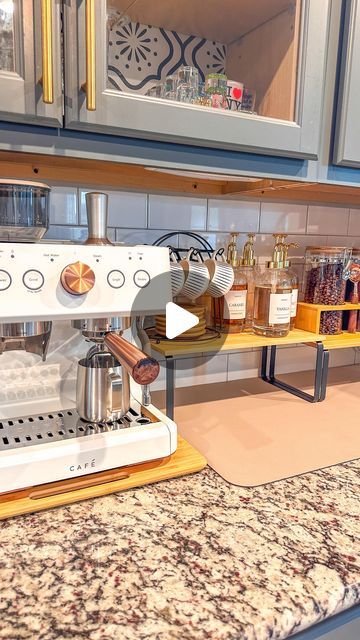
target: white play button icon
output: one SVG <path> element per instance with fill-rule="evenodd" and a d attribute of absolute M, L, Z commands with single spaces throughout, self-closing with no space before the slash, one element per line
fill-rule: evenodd
<path fill-rule="evenodd" d="M 188 330 L 195 326 L 199 323 L 199 318 L 193 314 L 184 309 L 172 302 L 168 302 L 166 305 L 166 337 L 169 339 L 173 339 Z"/>

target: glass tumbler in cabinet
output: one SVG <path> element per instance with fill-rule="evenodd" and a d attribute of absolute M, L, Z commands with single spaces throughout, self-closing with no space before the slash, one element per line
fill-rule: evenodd
<path fill-rule="evenodd" d="M 71 128 L 94 129 L 114 134 L 296 157 L 313 158 L 317 157 L 330 0 L 221 0 L 157 0 L 151 3 L 146 0 L 80 0 L 64 4 L 65 20 L 66 110 L 66 125 Z M 177 78 L 177 90 L 168 91 L 169 78 Z M 211 87 L 211 94 L 205 100 L 203 87 Z"/>
<path fill-rule="evenodd" d="M 0 120 L 13 120 L 58 127 L 63 125 L 62 65 L 61 46 L 61 3 L 48 0 L 23 1 L 19 0 L 0 0 Z"/>

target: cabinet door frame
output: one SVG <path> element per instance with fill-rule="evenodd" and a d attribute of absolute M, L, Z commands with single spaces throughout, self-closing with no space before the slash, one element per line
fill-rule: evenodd
<path fill-rule="evenodd" d="M 257 153 L 308 159 L 318 159 L 325 73 L 328 29 L 331 0 L 302 0 L 303 5 L 300 31 L 302 35 L 299 50 L 299 72 L 297 82 L 297 97 L 295 123 L 247 114 L 235 114 L 205 110 L 198 107 L 117 92 L 107 87 L 106 0 L 96 0 L 96 111 L 86 111 L 85 92 L 81 88 L 85 81 L 85 0 L 68 0 L 65 6 L 65 127 L 73 129 L 88 130 L 130 137 Z"/>
<path fill-rule="evenodd" d="M 360 167 L 360 126 L 359 122 L 360 100 L 360 78 L 357 78 L 360 58 L 360 0 L 347 0 L 344 22 L 344 30 L 341 57 L 339 88 L 336 116 L 334 150 L 333 159 L 334 163 L 341 166 Z"/>
<path fill-rule="evenodd" d="M 42 97 L 42 90 L 41 79 L 42 73 L 41 0 L 14 0 L 14 28 L 15 72 L 0 70 L 0 120 L 39 124 L 58 127 L 63 125 L 62 67 L 61 40 L 61 0 L 53 0 L 52 5 L 53 76 L 53 86 L 54 100 L 53 104 L 44 104 Z"/>

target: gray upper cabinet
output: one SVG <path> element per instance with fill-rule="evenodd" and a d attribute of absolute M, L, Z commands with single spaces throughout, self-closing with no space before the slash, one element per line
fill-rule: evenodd
<path fill-rule="evenodd" d="M 197 0 L 68 0 L 64 4 L 65 32 L 65 127 L 96 131 L 105 133 L 265 154 L 314 159 L 318 156 L 330 4 L 329 0 Z M 210 74 L 217 74 L 205 84 L 205 78 Z"/>
<path fill-rule="evenodd" d="M 1 0 L 0 5 L 0 119 L 21 122 L 27 122 L 55 126 L 62 126 L 63 122 L 61 36 L 61 0 Z"/>
<path fill-rule="evenodd" d="M 346 0 L 346 9 L 344 35 L 341 62 L 339 93 L 336 121 L 336 130 L 334 150 L 334 162 L 339 165 L 360 167 L 360 76 L 359 72 L 360 52 L 360 0 Z"/>

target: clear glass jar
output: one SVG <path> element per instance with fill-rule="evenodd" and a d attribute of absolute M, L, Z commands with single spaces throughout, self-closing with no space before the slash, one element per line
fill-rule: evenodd
<path fill-rule="evenodd" d="M 40 183 L 17 180 L 10 181 L 6 179 L 0 179 L 0 241 L 33 242 L 40 240 L 47 231 L 49 224 L 49 201 L 50 187 L 44 184 Z"/>
<path fill-rule="evenodd" d="M 351 249 L 344 247 L 307 247 L 305 255 L 305 290 L 304 301 L 308 303 L 328 305 L 336 305 L 343 304 L 345 300 L 346 281 L 343 278 L 344 269 L 351 254 Z M 342 330 L 342 311 L 328 311 L 321 313 L 320 329 L 320 333 L 324 334 L 333 335 L 340 334 Z"/>
<path fill-rule="evenodd" d="M 289 333 L 290 327 L 291 302 L 292 292 L 292 280 L 287 268 L 281 268 L 267 267 L 263 273 L 257 274 L 255 286 L 253 329 L 255 334 L 270 337 L 284 337 Z"/>
<path fill-rule="evenodd" d="M 360 282 L 358 281 L 360 266 L 360 248 L 353 248 L 351 259 L 347 266 L 347 274 L 348 278 L 346 281 L 346 289 L 345 300 L 353 304 L 358 304 L 360 300 Z M 357 333 L 360 329 L 360 312 L 356 309 L 345 312 L 345 322 L 343 323 L 346 327 L 349 333 Z"/>
<path fill-rule="evenodd" d="M 226 75 L 221 73 L 211 73 L 206 76 L 205 81 L 205 89 L 207 94 L 211 95 L 213 94 L 222 95 L 226 98 L 227 92 L 227 85 L 228 79 Z"/>

